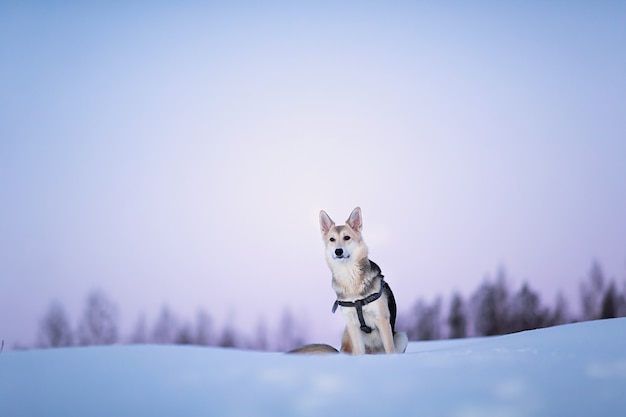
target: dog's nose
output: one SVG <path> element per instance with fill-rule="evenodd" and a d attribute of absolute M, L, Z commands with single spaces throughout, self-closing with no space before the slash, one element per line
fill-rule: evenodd
<path fill-rule="evenodd" d="M 339 248 L 335 250 L 335 255 L 339 257 L 343 255 L 343 249 Z"/>

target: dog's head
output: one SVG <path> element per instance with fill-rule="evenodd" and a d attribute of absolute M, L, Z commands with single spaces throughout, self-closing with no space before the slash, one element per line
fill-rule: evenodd
<path fill-rule="evenodd" d="M 320 227 L 326 250 L 326 256 L 329 263 L 332 261 L 345 262 L 352 260 L 358 261 L 363 257 L 367 255 L 367 248 L 361 236 L 362 224 L 361 210 L 358 206 L 352 212 L 344 225 L 337 226 L 325 211 L 320 211 Z"/>

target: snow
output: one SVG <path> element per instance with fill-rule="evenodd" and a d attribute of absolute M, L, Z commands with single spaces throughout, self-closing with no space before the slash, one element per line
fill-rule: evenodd
<path fill-rule="evenodd" d="M 465 417 L 568 416 L 626 416 L 626 318 L 567 325 L 497 337 L 411 343 L 406 354 L 352 357 L 347 355 L 308 356 L 197 347 L 135 345 L 4 352 L 0 354 L 0 414 L 8 416 L 284 416 L 408 415 Z"/>

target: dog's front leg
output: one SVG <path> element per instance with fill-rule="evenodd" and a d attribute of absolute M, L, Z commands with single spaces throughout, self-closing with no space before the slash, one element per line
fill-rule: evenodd
<path fill-rule="evenodd" d="M 365 354 L 365 345 L 364 340 L 359 327 L 352 323 L 347 326 L 348 333 L 351 340 L 353 349 L 352 354 L 355 355 L 360 355 Z"/>
<path fill-rule="evenodd" d="M 380 333 L 384 349 L 387 354 L 390 354 L 395 352 L 393 335 L 392 331 L 391 326 L 388 320 L 386 320 L 378 324 L 378 328 Z"/>
<path fill-rule="evenodd" d="M 361 333 L 360 326 L 357 315 L 353 308 L 342 308 L 342 312 L 347 324 L 346 329 L 351 342 L 353 355 L 361 355 L 366 353 L 365 348 L 365 342 L 363 337 Z"/>

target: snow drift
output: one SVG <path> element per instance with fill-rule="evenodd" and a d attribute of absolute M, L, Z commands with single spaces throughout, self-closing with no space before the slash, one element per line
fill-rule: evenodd
<path fill-rule="evenodd" d="M 497 337 L 411 343 L 406 354 L 352 357 L 345 355 L 303 356 L 197 347 L 137 345 L 6 352 L 0 353 L 0 414 L 8 416 L 300 416 L 392 415 L 510 417 L 519 416 L 626 416 L 626 318 L 567 325 Z"/>

